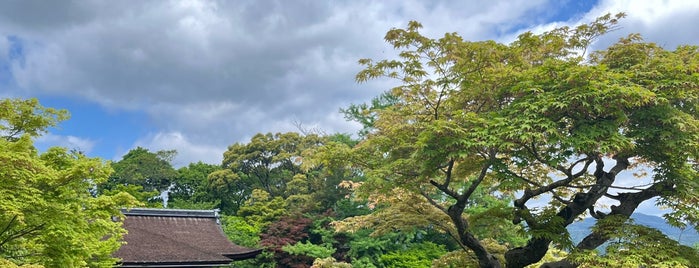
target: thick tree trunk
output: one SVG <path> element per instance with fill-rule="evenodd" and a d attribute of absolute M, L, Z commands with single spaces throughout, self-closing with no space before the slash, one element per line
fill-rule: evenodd
<path fill-rule="evenodd" d="M 521 268 L 531 264 L 539 261 L 547 252 L 550 241 L 551 240 L 538 238 L 536 239 L 531 239 L 526 246 L 522 247 L 514 248 L 507 251 L 505 255 L 506 263 L 506 267 L 511 268 Z"/>

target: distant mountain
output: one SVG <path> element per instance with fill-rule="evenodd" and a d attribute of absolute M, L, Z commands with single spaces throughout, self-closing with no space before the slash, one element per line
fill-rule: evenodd
<path fill-rule="evenodd" d="M 683 230 L 679 228 L 669 225 L 665 219 L 661 217 L 643 214 L 641 213 L 634 213 L 631 217 L 636 224 L 642 225 L 657 229 L 670 238 L 680 242 L 682 245 L 692 246 L 699 243 L 699 234 L 693 227 L 689 226 Z M 584 220 L 576 222 L 567 227 L 574 245 L 579 242 L 590 233 L 590 228 L 595 224 L 596 220 L 593 218 L 585 218 Z"/>

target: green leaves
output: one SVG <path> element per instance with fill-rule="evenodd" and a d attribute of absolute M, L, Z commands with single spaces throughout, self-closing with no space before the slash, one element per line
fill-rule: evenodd
<path fill-rule="evenodd" d="M 529 242 L 520 248 L 510 248 L 506 256 L 508 265 L 517 267 L 535 263 L 545 254 L 551 241 L 558 247 L 572 248 L 565 226 L 604 205 L 597 202 L 605 195 L 622 203 L 611 208 L 613 213 L 628 217 L 641 202 L 658 196 L 661 203 L 676 210 L 667 216 L 677 222 L 696 222 L 698 210 L 693 208 L 699 188 L 696 183 L 699 154 L 699 86 L 699 48 L 685 46 L 671 52 L 651 43 L 643 43 L 639 35 L 631 35 L 605 50 L 592 53 L 586 62 L 587 50 L 595 39 L 613 29 L 624 13 L 613 16 L 608 14 L 582 26 L 558 28 L 541 34 L 523 33 L 512 44 L 500 44 L 493 41 L 467 42 L 451 32 L 435 40 L 420 34 L 421 24 L 412 21 L 406 29 L 392 29 L 386 35 L 386 41 L 399 51 L 396 59 L 360 60 L 365 68 L 357 74 L 357 81 L 364 82 L 370 79 L 388 78 L 400 83 L 379 99 L 390 96 L 391 103 L 351 106 L 349 118 L 365 123 L 365 139 L 356 146 L 348 158 L 368 177 L 357 191 L 363 197 L 375 198 L 377 208 L 374 213 L 343 221 L 350 226 L 370 225 L 380 218 L 399 228 L 406 222 L 425 224 L 430 219 L 447 219 L 456 240 L 474 253 L 482 267 L 499 266 L 478 239 L 498 236 L 492 232 L 480 232 L 473 226 L 486 219 L 506 226 L 526 221 Z M 619 195 L 611 189 L 620 173 L 638 167 L 654 170 L 654 174 L 644 179 L 653 183 L 647 191 L 632 195 Z M 494 207 L 480 211 L 472 210 L 479 205 L 492 205 L 487 198 L 478 198 L 477 192 L 514 200 L 514 206 Z M 530 210 L 531 200 L 543 195 L 551 196 L 551 201 Z M 406 208 L 421 207 L 420 202 L 435 209 L 415 213 Z M 413 195 L 409 201 L 399 198 Z"/>
<path fill-rule="evenodd" d="M 101 159 L 89 158 L 77 152 L 70 152 L 64 148 L 51 148 L 45 153 L 38 155 L 28 135 L 24 135 L 20 138 L 13 141 L 0 138 L 0 259 L 6 259 L 18 264 L 40 264 L 50 267 L 111 266 L 115 260 L 110 256 L 121 244 L 120 238 L 124 232 L 120 223 L 112 220 L 112 216 L 121 215 L 119 209 L 136 205 L 136 201 L 132 196 L 123 193 L 107 196 L 94 197 L 92 191 L 97 183 L 105 181 L 111 172 L 109 165 Z"/>
<path fill-rule="evenodd" d="M 606 255 L 600 256 L 584 251 L 571 254 L 571 260 L 581 264 L 581 267 L 635 267 L 639 266 L 658 267 L 692 267 L 699 262 L 699 254 L 695 249 L 681 245 L 678 242 L 668 238 L 658 230 L 644 226 L 638 225 L 637 226 L 630 222 L 621 224 L 597 224 L 595 227 L 597 232 L 604 232 L 610 238 L 610 242 L 606 249 Z M 608 221 L 614 221 L 613 218 Z"/>
<path fill-rule="evenodd" d="M 323 246 L 313 244 L 307 241 L 305 242 L 301 241 L 291 245 L 287 245 L 282 247 L 283 251 L 293 255 L 303 255 L 308 256 L 314 258 L 319 258 L 323 259 L 326 258 L 331 257 L 335 250 L 331 245 L 327 245 Z"/>
<path fill-rule="evenodd" d="M 41 134 L 45 133 L 47 128 L 56 126 L 59 122 L 69 118 L 69 113 L 65 110 L 43 107 L 36 98 L 31 99 L 4 99 L 0 100 L 0 137 L 7 140 L 14 141 L 18 140 L 24 134 L 34 137 L 40 136 Z"/>
<path fill-rule="evenodd" d="M 102 186 L 107 189 L 119 184 L 126 185 L 139 185 L 146 191 L 155 191 L 162 192 L 170 187 L 171 181 L 178 175 L 169 162 L 176 152 L 174 151 L 159 151 L 154 153 L 144 148 L 138 147 L 131 150 L 119 161 L 112 164 L 115 172 L 110 178 L 108 183 Z"/>
<path fill-rule="evenodd" d="M 406 268 L 413 267 L 432 267 L 432 260 L 436 259 L 445 254 L 446 252 L 443 246 L 440 246 L 430 242 L 424 242 L 419 244 L 415 244 L 405 250 L 395 251 L 382 255 L 380 258 L 381 263 L 386 267 L 402 267 Z"/>

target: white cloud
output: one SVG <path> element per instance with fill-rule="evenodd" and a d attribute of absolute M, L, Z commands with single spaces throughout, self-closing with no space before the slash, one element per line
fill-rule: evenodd
<path fill-rule="evenodd" d="M 137 2 L 105 1 L 70 3 L 42 3 L 42 9 L 32 7 L 31 1 L 0 2 L 0 52 L 8 50 L 6 36 L 17 36 L 24 45 L 24 64 L 12 61 L 11 73 L 24 94 L 32 96 L 46 94 L 82 99 L 98 103 L 108 108 L 144 111 L 158 133 L 140 139 L 140 144 L 167 146 L 157 141 L 166 140 L 179 144 L 181 159 L 214 161 L 208 152 L 218 151 L 217 158 L 228 144 L 245 141 L 258 132 L 297 131 L 295 122 L 329 132 L 352 132 L 358 128 L 357 124 L 345 121 L 338 110 L 352 103 L 365 102 L 390 87 L 391 82 L 379 81 L 356 85 L 353 77 L 361 67 L 355 63 L 360 58 L 390 58 L 396 53 L 382 41 L 386 31 L 394 27 L 406 27 L 408 20 L 418 20 L 424 25 L 423 34 L 437 38 L 448 32 L 457 32 L 468 40 L 494 39 L 507 42 L 523 30 L 543 31 L 558 26 L 588 22 L 603 13 L 625 11 L 630 15 L 622 23 L 623 28 L 599 42 L 607 44 L 630 32 L 641 32 L 650 40 L 671 47 L 681 43 L 699 43 L 692 26 L 699 24 L 697 1 L 602 1 L 588 13 L 567 21 L 542 24 L 551 13 L 549 1 L 443 1 L 387 1 L 350 1 L 344 2 L 300 1 L 141 1 Z"/>
<path fill-rule="evenodd" d="M 176 168 L 188 165 L 188 164 L 200 161 L 205 163 L 216 164 L 220 164 L 222 160 L 224 150 L 220 147 L 210 146 L 199 144 L 192 144 L 187 137 L 181 133 L 177 132 L 168 132 L 166 133 L 156 133 L 148 136 L 135 142 L 134 147 L 142 147 L 148 149 L 152 152 L 156 152 L 162 150 L 170 150 L 174 149 L 178 152 L 171 164 Z M 115 160 L 117 161 L 121 159 L 120 158 Z"/>
<path fill-rule="evenodd" d="M 35 142 L 38 148 L 47 148 L 56 146 L 63 147 L 71 150 L 74 149 L 82 152 L 85 154 L 90 154 L 96 143 L 96 141 L 91 140 L 69 135 L 65 136 L 48 133 L 37 138 Z"/>

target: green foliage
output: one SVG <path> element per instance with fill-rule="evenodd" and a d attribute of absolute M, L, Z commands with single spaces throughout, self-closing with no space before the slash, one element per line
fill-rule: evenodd
<path fill-rule="evenodd" d="M 243 217 L 253 225 L 256 226 L 264 227 L 277 220 L 282 216 L 287 214 L 284 201 L 281 197 L 276 197 L 272 198 L 268 193 L 262 190 L 256 189 L 252 191 L 252 195 L 240 209 L 237 214 Z"/>
<path fill-rule="evenodd" d="M 263 190 L 273 197 L 280 197 L 285 201 L 290 212 L 300 213 L 313 212 L 322 212 L 342 197 L 342 193 L 348 191 L 336 187 L 351 171 L 342 166 L 326 166 L 327 163 L 319 161 L 313 156 L 316 150 L 324 144 L 341 144 L 345 142 L 353 142 L 348 138 L 341 135 L 322 137 L 315 135 L 303 135 L 291 133 L 257 134 L 246 144 L 237 143 L 230 146 L 224 154 L 223 169 L 211 173 L 208 178 L 209 184 L 216 196 L 225 197 L 221 199 L 221 209 L 227 213 L 236 213 L 240 207 L 251 195 L 254 189 Z"/>
<path fill-rule="evenodd" d="M 366 201 L 359 201 L 348 198 L 344 198 L 337 201 L 333 206 L 333 211 L 338 219 L 343 219 L 351 217 L 369 214 L 371 212 L 367 205 Z"/>
<path fill-rule="evenodd" d="M 610 242 L 606 249 L 606 253 L 600 256 L 593 251 L 584 251 L 571 254 L 571 260 L 576 263 L 580 263 L 580 267 L 637 267 L 641 266 L 654 267 L 692 267 L 699 262 L 699 252 L 692 248 L 687 246 L 681 245 L 676 241 L 669 238 L 656 229 L 628 222 L 621 225 L 604 224 L 594 227 L 602 230 L 597 231 L 604 233 L 610 238 Z"/>
<path fill-rule="evenodd" d="M 444 239 L 434 235 L 434 231 L 427 231 L 416 229 L 409 231 L 394 232 L 378 234 L 369 229 L 361 229 L 351 233 L 342 233 L 348 238 L 334 237 L 339 241 L 349 241 L 345 243 L 349 249 L 341 256 L 346 256 L 347 260 L 351 260 L 353 267 L 391 267 L 385 265 L 399 265 L 400 259 L 404 257 L 401 252 L 410 251 L 414 253 L 420 260 L 411 257 L 415 263 L 421 263 L 426 259 L 430 260 L 438 257 L 447 252 L 444 245 L 438 245 L 433 242 L 444 242 Z"/>
<path fill-rule="evenodd" d="M 438 258 L 433 260 L 432 267 L 438 268 L 475 267 L 479 265 L 479 260 L 473 251 L 455 250 L 442 255 Z M 507 246 L 501 245 L 498 241 L 491 239 L 483 239 L 481 242 L 488 251 L 496 255 L 495 257 L 501 261 L 504 261 L 504 254 L 507 250 Z"/>
<path fill-rule="evenodd" d="M 398 103 L 399 99 L 389 93 L 382 93 L 380 96 L 373 98 L 370 105 L 364 104 L 352 104 L 346 109 L 339 110 L 344 114 L 346 119 L 360 123 L 363 127 L 358 133 L 361 137 L 365 137 L 374 130 L 374 124 L 378 117 L 378 111 L 392 106 Z"/>
<path fill-rule="evenodd" d="M 236 214 L 245 201 L 249 198 L 250 193 L 249 190 L 249 186 L 239 175 L 228 169 L 215 170 L 207 176 L 207 183 L 209 186 L 210 194 L 214 196 L 218 199 L 219 207 L 223 213 L 232 215 Z"/>
<path fill-rule="evenodd" d="M 472 231 L 476 238 L 483 239 L 489 238 L 494 239 L 500 244 L 506 245 L 512 247 L 522 246 L 526 243 L 528 238 L 524 235 L 524 228 L 520 225 L 514 225 L 507 219 L 513 214 L 513 209 L 511 206 L 512 200 L 507 196 L 500 196 L 494 193 L 485 193 L 482 188 L 478 188 L 471 197 L 473 205 L 469 206 L 464 210 L 464 214 L 468 216 Z"/>
<path fill-rule="evenodd" d="M 18 265 L 10 261 L 0 257 L 0 267 L 11 268 L 45 268 L 43 267 L 45 266 L 32 264 Z"/>
<path fill-rule="evenodd" d="M 50 267 L 93 267 L 112 266 L 116 260 L 110 256 L 122 243 L 120 239 L 124 233 L 120 222 L 112 220 L 112 216 L 121 216 L 120 208 L 133 206 L 139 203 L 128 193 L 114 193 L 110 195 L 93 196 L 92 190 L 99 184 L 104 182 L 112 171 L 111 167 L 101 159 L 87 157 L 78 152 L 56 147 L 50 148 L 40 155 L 32 143 L 31 136 L 40 133 L 47 127 L 55 124 L 57 118 L 61 118 L 64 113 L 55 114 L 53 110 L 41 108 L 35 100 L 25 102 L 17 101 L 13 102 L 29 104 L 30 109 L 19 112 L 12 109 L 3 112 L 18 112 L 20 116 L 29 118 L 18 126 L 4 125 L 9 129 L 22 129 L 23 136 L 0 139 L 0 227 L 0 262 L 5 267 L 9 260 L 9 266 L 32 267 L 24 264 L 35 264 Z M 2 101 L 3 105 L 7 105 L 8 101 Z M 9 120 L 10 125 L 17 121 Z"/>
<path fill-rule="evenodd" d="M 455 250 L 457 251 L 452 251 L 445 254 L 439 258 L 432 261 L 432 267 L 437 268 L 451 268 L 468 267 L 472 267 L 477 266 L 477 261 L 472 259 L 468 254 L 462 250 Z"/>
<path fill-rule="evenodd" d="M 302 136 L 297 133 L 291 133 L 261 134 L 255 135 L 248 144 L 237 143 L 230 146 L 224 154 L 223 167 L 231 170 L 245 182 L 244 186 L 249 188 L 238 189 L 249 192 L 254 188 L 262 189 L 272 196 L 278 196 L 287 197 L 286 189 L 287 183 L 291 181 L 294 176 L 301 173 L 300 164 L 302 151 L 320 143 L 319 137 L 314 135 Z"/>
<path fill-rule="evenodd" d="M 46 132 L 49 127 L 55 127 L 59 122 L 69 118 L 69 113 L 65 110 L 44 107 L 34 98 L 30 99 L 4 99 L 0 100 L 0 137 L 9 141 L 17 141 L 22 135 L 26 134 L 32 137 L 37 137 Z"/>
<path fill-rule="evenodd" d="M 153 199 L 154 196 L 159 196 L 160 193 L 156 190 L 150 191 L 144 191 L 142 185 L 125 185 L 121 184 L 113 186 L 109 189 L 103 189 L 99 195 L 104 196 L 111 196 L 116 195 L 122 193 L 127 193 L 135 198 L 135 199 L 140 201 L 148 207 L 161 208 L 162 204 L 159 199 Z"/>
<path fill-rule="evenodd" d="M 311 243 L 307 241 L 305 242 L 301 241 L 296 243 L 292 245 L 286 245 L 282 247 L 282 251 L 295 255 L 303 255 L 314 258 L 326 258 L 331 257 L 334 252 L 335 254 L 335 249 L 328 245 L 316 245 Z"/>
<path fill-rule="evenodd" d="M 233 242 L 238 245 L 247 247 L 254 248 L 259 246 L 260 236 L 262 229 L 260 225 L 251 224 L 244 218 L 237 216 L 224 216 L 221 218 L 222 222 L 222 228 L 227 237 Z"/>
<path fill-rule="evenodd" d="M 352 263 L 357 267 L 365 267 L 365 265 L 358 265 L 355 263 L 370 263 L 377 264 L 379 263 L 379 259 L 382 254 L 391 250 L 391 245 L 392 241 L 385 236 L 370 236 L 371 230 L 362 230 L 352 234 L 352 238 L 349 243 L 349 250 L 347 255 L 352 259 Z"/>
<path fill-rule="evenodd" d="M 475 258 L 481 267 L 523 267 L 537 262 L 545 256 L 551 242 L 556 247 L 583 250 L 594 249 L 614 236 L 597 230 L 579 245 L 572 245 L 565 227 L 588 212 L 599 219 L 607 215 L 628 218 L 641 202 L 657 197 L 660 204 L 674 210 L 666 216 L 674 225 L 699 224 L 697 202 L 699 174 L 696 161 L 699 157 L 699 48 L 684 45 L 671 52 L 651 43 L 644 43 L 639 35 L 632 35 L 604 50 L 591 53 L 588 60 L 587 49 L 594 40 L 614 27 L 624 14 L 602 16 L 593 22 L 572 28 L 562 27 L 540 34 L 524 33 L 509 45 L 491 41 L 469 42 L 452 32 L 434 40 L 418 32 L 422 25 L 413 21 L 404 29 L 390 29 L 384 39 L 399 51 L 397 59 L 378 60 L 364 59 L 359 61 L 365 68 L 356 75 L 358 83 L 382 77 L 397 80 L 400 84 L 368 104 L 351 106 L 345 112 L 349 119 L 363 123 L 365 139 L 349 151 L 334 144 L 337 154 L 364 175 L 352 196 L 367 199 L 373 210 L 371 214 L 345 219 L 336 225 L 339 231 L 369 228 L 385 233 L 392 228 L 404 231 L 410 226 L 425 228 L 431 226 L 449 234 Z M 652 175 L 637 174 L 644 179 L 620 192 L 614 186 L 618 174 L 637 168 L 653 169 Z M 607 213 L 598 213 L 604 195 L 620 202 Z M 531 200 L 545 195 L 552 196 L 548 205 L 530 210 Z M 502 252 L 482 241 L 496 241 L 506 247 Z M 680 251 L 663 251 L 663 258 L 676 259 Z M 326 154 L 327 163 L 339 158 Z M 625 255 L 620 251 L 612 251 L 609 255 Z M 627 233 L 627 239 L 640 239 Z"/>
<path fill-rule="evenodd" d="M 352 266 L 351 264 L 344 262 L 338 262 L 335 258 L 329 257 L 328 258 L 318 259 L 316 259 L 313 263 L 312 268 L 351 268 Z"/>
<path fill-rule="evenodd" d="M 143 197 L 139 200 L 155 207 L 162 206 L 161 201 L 160 193 L 168 189 L 172 181 L 177 175 L 176 170 L 171 166 L 170 162 L 176 153 L 174 150 L 168 151 L 160 151 L 153 153 L 144 148 L 138 147 L 129 151 L 120 161 L 112 163 L 112 167 L 114 172 L 107 181 L 99 185 L 99 191 L 102 192 L 113 190 L 121 190 L 126 189 L 130 191 L 139 189 L 129 186 L 141 186 L 143 193 L 134 195 Z M 120 188 L 125 186 L 127 188 Z"/>
<path fill-rule="evenodd" d="M 432 267 L 432 260 L 440 257 L 447 252 L 443 247 L 430 242 L 422 242 L 424 243 L 414 244 L 404 250 L 390 252 L 381 256 L 380 260 L 384 267 L 390 268 L 405 267 L 403 268 L 424 267 Z"/>
<path fill-rule="evenodd" d="M 202 209 L 212 209 L 220 205 L 225 197 L 215 195 L 211 188 L 212 187 L 209 183 L 208 176 L 213 173 L 221 169 L 219 166 L 199 162 L 197 163 L 191 163 L 187 166 L 181 168 L 177 170 L 177 176 L 172 180 L 172 184 L 168 192 L 168 207 L 175 208 Z"/>
<path fill-rule="evenodd" d="M 277 267 L 277 266 L 274 260 L 274 253 L 270 251 L 263 251 L 253 259 L 249 259 L 240 261 L 235 261 L 228 267 L 235 268 L 273 268 Z"/>
<path fill-rule="evenodd" d="M 546 254 L 539 262 L 526 266 L 528 268 L 539 268 L 543 265 L 550 262 L 555 262 L 565 258 L 568 256 L 568 252 L 558 249 L 554 247 L 550 247 Z"/>

